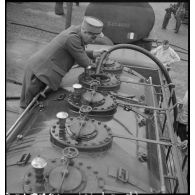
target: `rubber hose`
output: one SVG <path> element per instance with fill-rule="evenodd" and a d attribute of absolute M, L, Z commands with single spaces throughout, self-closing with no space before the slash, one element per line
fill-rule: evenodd
<path fill-rule="evenodd" d="M 135 45 L 129 44 L 119 44 L 112 47 L 106 52 L 102 55 L 99 62 L 97 66 L 96 73 L 97 74 L 99 74 L 101 66 L 103 62 L 111 52 L 112 52 L 119 49 L 129 49 L 137 51 L 145 55 L 154 61 L 160 69 L 164 75 L 166 80 L 168 84 L 173 82 L 171 80 L 171 79 L 166 69 L 162 63 L 153 55 L 150 52 L 143 48 Z M 172 100 L 173 105 L 175 105 L 177 101 L 176 102 L 176 97 L 175 92 L 173 89 L 173 93 L 171 98 Z M 174 110 L 174 125 L 175 125 L 177 114 L 177 107 L 175 107 Z M 169 90 L 171 94 L 171 92 L 172 86 L 169 86 Z"/>

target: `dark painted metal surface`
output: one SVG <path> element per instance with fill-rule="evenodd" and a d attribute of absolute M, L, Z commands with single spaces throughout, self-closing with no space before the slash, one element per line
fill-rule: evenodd
<path fill-rule="evenodd" d="M 136 151 L 136 142 L 134 141 L 126 140 L 118 138 L 113 138 L 112 144 L 111 148 L 106 151 L 102 152 L 85 153 L 81 152 L 75 162 L 76 165 L 80 167 L 82 171 L 86 174 L 87 180 L 87 185 L 83 191 L 84 192 L 102 192 L 102 189 L 98 185 L 97 178 L 95 173 L 91 174 L 91 172 L 96 172 L 98 173 L 98 178 L 102 178 L 107 185 L 129 188 L 135 191 L 139 189 L 138 188 L 129 184 L 119 182 L 115 182 L 115 180 L 108 176 L 107 171 L 109 169 L 115 168 L 116 170 L 121 167 L 127 169 L 129 174 L 137 181 L 139 181 L 140 185 L 147 186 L 143 189 L 149 192 L 151 187 L 158 190 L 158 181 L 149 186 L 148 182 L 152 178 L 148 176 L 150 171 L 145 164 L 138 161 Z M 23 134 L 23 141 L 16 142 L 16 140 L 11 143 L 7 149 L 7 164 L 14 163 L 17 159 L 20 156 L 24 153 L 31 153 L 31 160 L 39 155 L 48 161 L 51 159 L 60 158 L 61 156 L 62 149 L 55 146 L 50 140 L 50 133 L 51 127 L 56 123 L 56 113 L 63 111 L 68 112 L 69 116 L 72 117 L 78 116 L 79 114 L 70 110 L 66 99 L 59 101 L 51 101 L 58 98 L 61 94 L 65 94 L 68 92 L 62 89 L 55 93 L 51 94 L 47 99 L 42 101 L 41 108 L 39 104 L 35 106 L 28 121 L 31 121 L 31 124 L 26 122 L 18 134 Z M 118 107 L 117 112 L 112 118 L 101 117 L 93 118 L 107 124 L 113 133 L 126 136 L 131 132 L 131 134 L 136 135 L 136 125 L 135 120 L 137 116 L 133 112 L 124 110 L 122 107 Z M 30 169 L 31 165 L 21 167 L 15 166 L 7 167 L 7 191 L 12 192 L 23 192 L 22 186 L 22 178 L 27 174 Z M 130 95 L 134 94 L 137 98 L 144 94 L 144 86 L 136 86 L 123 83 L 120 88 L 120 92 Z M 131 79 L 135 81 L 140 80 L 136 76 L 132 76 Z M 131 78 L 125 72 L 123 77 Z M 17 175 L 17 177 L 12 177 L 12 175 Z M 25 141 L 30 139 L 31 141 L 27 142 Z M 20 147 L 16 145 L 20 143 Z M 16 179 L 21 177 L 21 180 Z M 138 110 L 143 111 L 143 109 L 139 109 Z M 89 169 L 86 167 L 92 167 Z M 79 165 L 79 163 L 84 165 Z"/>
<path fill-rule="evenodd" d="M 59 112 L 67 112 L 70 117 L 78 117 L 79 113 L 71 110 L 68 105 L 66 98 L 59 98 L 64 94 L 68 94 L 68 90 L 72 90 L 73 83 L 78 83 L 77 76 L 82 73 L 82 68 L 71 70 L 63 82 L 63 89 L 51 94 L 45 99 L 39 99 L 39 104 L 35 104 L 33 108 L 26 115 L 23 121 L 15 127 L 15 131 L 7 143 L 7 148 L 6 161 L 7 165 L 16 163 L 24 153 L 31 154 L 30 162 L 39 155 L 47 161 L 48 165 L 45 169 L 45 176 L 48 188 L 38 185 L 34 182 L 36 178 L 30 163 L 24 166 L 6 166 L 7 184 L 7 191 L 10 192 L 50 192 L 59 192 L 60 188 L 65 191 L 71 192 L 114 192 L 126 192 L 130 190 L 132 192 L 151 192 L 151 187 L 155 193 L 162 189 L 161 180 L 162 174 L 159 168 L 159 160 L 155 157 L 161 153 L 157 148 L 158 143 L 163 151 L 161 155 L 165 175 L 170 167 L 167 167 L 164 156 L 166 153 L 166 146 L 170 144 L 175 149 L 174 143 L 172 138 L 171 143 L 166 143 L 156 141 L 156 136 L 153 115 L 154 112 L 146 113 L 144 108 L 148 106 L 152 110 L 155 104 L 147 102 L 152 100 L 151 86 L 144 82 L 144 76 L 134 72 L 127 72 L 123 71 L 119 79 L 127 82 L 121 82 L 118 96 L 124 94 L 135 97 L 135 99 L 142 100 L 146 106 L 137 102 L 130 102 L 123 98 L 117 99 L 118 105 L 117 112 L 111 117 L 99 116 L 101 117 L 89 117 L 106 124 L 111 129 L 113 136 L 111 147 L 105 151 L 87 152 L 80 152 L 79 155 L 70 166 L 70 177 L 65 177 L 65 164 L 60 160 L 63 156 L 63 149 L 54 145 L 50 139 L 50 135 L 51 129 L 56 122 L 56 114 Z M 156 66 L 151 67 L 142 62 L 139 66 L 144 66 L 146 71 L 151 70 Z M 154 110 L 158 111 L 158 118 L 164 109 L 157 106 Z M 74 174 L 80 178 L 74 187 Z M 166 189 L 170 193 L 169 181 L 165 181 Z M 146 124 L 139 125 L 147 116 Z M 23 135 L 23 139 L 16 139 L 17 135 Z M 33 178 L 28 178 L 31 171 L 33 172 Z M 186 190 L 179 188 L 179 193 Z M 70 182 L 70 185 L 66 186 L 66 182 L 62 181 Z M 159 74 L 160 80 L 160 84 L 162 84 L 161 76 Z M 177 174 L 171 172 L 175 177 Z M 159 101 L 155 97 L 155 102 Z M 161 125 L 158 123 L 160 131 Z M 173 167 L 176 166 L 171 162 Z M 142 78 L 142 85 L 140 82 Z M 170 120 L 168 125 L 170 126 Z"/>
<path fill-rule="evenodd" d="M 103 33 L 112 40 L 112 42 L 116 44 L 123 43 L 132 43 L 141 39 L 148 37 L 149 34 L 153 27 L 155 19 L 154 11 L 153 10 L 149 3 L 140 3 L 142 2 L 136 3 L 132 2 L 126 3 L 120 3 L 122 2 L 115 3 L 111 3 L 105 2 L 103 3 L 90 3 L 87 8 L 85 14 L 87 16 L 93 16 L 100 19 L 104 24 Z M 134 33 L 134 35 L 131 35 L 131 33 Z M 130 37 L 132 36 L 132 40 Z"/>

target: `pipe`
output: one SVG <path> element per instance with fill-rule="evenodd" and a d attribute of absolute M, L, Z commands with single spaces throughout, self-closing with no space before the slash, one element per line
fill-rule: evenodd
<path fill-rule="evenodd" d="M 161 149 L 159 143 L 157 146 L 157 151 L 158 151 L 157 155 L 158 155 L 159 168 L 160 174 L 161 190 L 162 193 L 166 193 L 166 190 L 165 183 L 163 170 L 162 157 Z M 156 140 L 159 141 L 160 139 L 158 126 L 157 115 L 156 110 L 154 110 L 154 118 L 155 126 Z M 156 106 L 155 103 L 154 89 L 153 86 L 151 86 L 152 98 L 154 108 Z M 151 85 L 152 83 L 152 77 L 149 77 L 150 83 Z"/>
<path fill-rule="evenodd" d="M 6 97 L 6 101 L 9 100 L 19 100 L 20 98 L 20 96 L 8 96 L 10 97 Z"/>
<path fill-rule="evenodd" d="M 28 112 L 33 104 L 37 101 L 41 94 L 42 93 L 43 93 L 42 91 L 41 92 L 37 94 L 29 104 L 22 114 L 20 116 L 16 121 L 11 127 L 8 131 L 6 135 L 6 142 L 8 142 L 11 136 L 15 129 L 15 128 L 22 119 L 24 115 Z M 45 89 L 43 90 L 44 92 L 45 90 Z"/>
<path fill-rule="evenodd" d="M 73 3 L 71 2 L 67 2 L 67 8 L 66 21 L 65 29 L 69 28 L 71 25 L 72 11 L 72 7 Z"/>
<path fill-rule="evenodd" d="M 22 85 L 22 83 L 16 80 L 9 78 L 7 78 L 6 81 L 19 85 Z"/>
<path fill-rule="evenodd" d="M 171 80 L 171 79 L 166 69 L 162 63 L 153 55 L 148 51 L 145 49 L 135 45 L 129 44 L 119 44 L 112 47 L 106 52 L 104 52 L 100 59 L 100 60 L 97 66 L 96 73 L 97 75 L 100 71 L 101 65 L 102 65 L 104 60 L 106 59 L 109 54 L 115 50 L 120 49 L 129 49 L 137 51 L 145 55 L 154 61 L 160 69 L 164 75 L 166 80 L 168 84 L 173 82 Z M 173 105 L 177 103 L 176 98 L 175 91 L 173 92 L 172 101 Z M 174 110 L 174 122 L 176 121 L 177 115 L 177 107 L 175 107 Z M 172 86 L 169 86 L 169 90 L 171 91 Z"/>
<path fill-rule="evenodd" d="M 166 146 L 170 146 L 174 145 L 173 143 L 160 141 L 148 139 L 146 138 L 141 138 L 133 136 L 126 136 L 117 134 L 113 134 L 112 137 L 120 138 L 123 139 L 127 139 L 137 141 L 148 143 L 154 144 L 158 144 Z"/>
<path fill-rule="evenodd" d="M 55 32 L 43 29 L 36 27 L 24 24 L 23 24 L 12 22 L 9 23 L 12 24 L 25 27 L 30 28 L 36 29 L 39 30 L 50 33 L 58 35 L 56 34 L 59 34 L 59 32 Z"/>
<path fill-rule="evenodd" d="M 179 193 L 185 193 L 187 192 L 187 188 L 185 187 L 184 180 L 182 173 L 182 170 L 180 165 L 179 162 L 180 157 L 177 150 L 177 146 L 176 145 L 172 145 L 172 152 L 175 162 L 175 167 L 178 180 L 180 189 Z M 171 139 L 171 142 L 173 142 L 177 139 L 174 136 L 173 132 L 171 126 L 172 128 L 170 113 L 167 109 L 166 110 L 167 120 L 168 132 Z M 164 88 L 162 88 L 162 92 L 165 100 L 164 103 L 165 101 L 164 106 L 166 107 L 164 108 L 168 108 L 167 101 L 168 103 L 168 98 L 167 100 L 165 93 L 166 95 L 166 92 Z M 163 82 L 162 77 L 162 73 L 159 71 L 158 71 L 161 84 Z"/>

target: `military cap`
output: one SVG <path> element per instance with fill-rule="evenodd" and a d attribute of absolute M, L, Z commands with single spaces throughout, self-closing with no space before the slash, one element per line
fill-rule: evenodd
<path fill-rule="evenodd" d="M 83 20 L 82 25 L 81 25 L 83 29 L 84 29 L 88 32 L 96 34 L 100 34 L 102 33 L 103 23 L 103 22 L 96 18 L 88 16 L 85 16 Z"/>

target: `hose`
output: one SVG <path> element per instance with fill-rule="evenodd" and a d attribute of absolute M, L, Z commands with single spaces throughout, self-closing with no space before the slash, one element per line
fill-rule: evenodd
<path fill-rule="evenodd" d="M 35 29 L 38 30 L 40 30 L 48 33 L 57 34 L 55 35 L 59 34 L 59 32 L 55 32 L 43 29 L 36 27 L 28 25 L 18 23 L 12 22 L 10 22 L 10 24 L 19 25 L 17 26 L 22 26 Z"/>
<path fill-rule="evenodd" d="M 7 99 L 5 100 L 19 100 L 20 98 L 20 96 L 10 96 L 5 98 Z"/>
<path fill-rule="evenodd" d="M 22 85 L 22 83 L 13 79 L 7 78 L 6 81 L 19 85 Z"/>
<path fill-rule="evenodd" d="M 162 63 L 153 55 L 148 51 L 145 49 L 135 45 L 129 44 L 119 44 L 110 48 L 108 51 L 104 52 L 100 59 L 96 69 L 96 73 L 97 75 L 100 71 L 101 65 L 102 67 L 103 62 L 111 52 L 112 52 L 119 49 L 129 49 L 137 51 L 143 54 L 151 59 L 155 62 L 162 72 L 163 73 L 168 84 L 173 82 L 171 80 L 171 79 L 166 69 Z M 176 98 L 175 91 L 173 90 L 171 99 L 174 106 L 177 103 Z M 174 110 L 174 123 L 175 123 L 177 115 L 177 107 L 175 107 Z M 171 94 L 172 86 L 169 86 L 169 90 Z"/>

